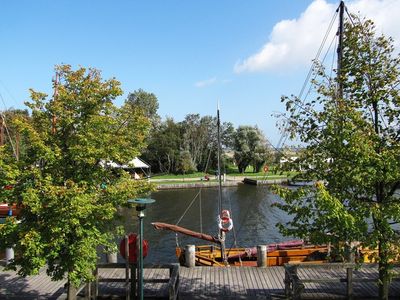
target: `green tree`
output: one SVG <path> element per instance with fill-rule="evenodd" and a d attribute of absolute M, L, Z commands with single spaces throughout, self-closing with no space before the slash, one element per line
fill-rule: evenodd
<path fill-rule="evenodd" d="M 194 163 L 197 169 L 203 169 L 208 152 L 207 148 L 210 142 L 210 135 L 212 135 L 211 131 L 213 130 L 213 121 L 212 117 L 208 116 L 202 117 L 198 114 L 189 114 L 185 116 L 185 120 L 181 124 L 183 132 L 183 149 L 189 152 Z"/>
<path fill-rule="evenodd" d="M 180 150 L 182 147 L 183 143 L 180 124 L 174 122 L 173 118 L 168 118 L 163 122 L 153 131 L 149 140 L 149 144 L 146 150 L 143 154 L 143 158 L 152 165 L 152 171 L 156 172 L 177 173 Z"/>
<path fill-rule="evenodd" d="M 113 100 L 122 94 L 119 82 L 114 79 L 103 80 L 98 70 L 81 68 L 73 71 L 68 64 L 56 67 L 60 80 L 54 88 L 57 92 L 55 98 L 49 99 L 45 93 L 31 91 L 32 101 L 26 104 L 32 111 L 31 119 L 17 117 L 12 120 L 13 127 L 27 142 L 27 148 L 16 161 L 6 145 L 0 148 L 0 183 L 8 182 L 14 185 L 7 198 L 10 202 L 16 202 L 23 206 L 20 224 L 11 219 L 3 226 L 0 235 L 1 248 L 13 245 L 16 254 L 12 267 L 19 267 L 19 274 L 25 275 L 38 273 L 40 269 L 47 264 L 47 272 L 55 280 L 61 279 L 67 274 L 68 279 L 75 287 L 83 281 L 90 280 L 98 258 L 97 247 L 113 248 L 116 234 L 120 233 L 120 227 L 116 226 L 117 207 L 125 205 L 127 199 L 149 192 L 151 188 L 145 181 L 133 181 L 123 170 L 112 170 L 104 166 L 104 161 L 126 162 L 138 155 L 145 146 L 144 142 L 149 128 L 148 120 L 141 111 L 127 104 L 120 108 L 113 105 Z"/>
<path fill-rule="evenodd" d="M 253 166 L 253 172 L 259 172 L 264 164 L 268 160 L 272 157 L 269 149 L 267 146 L 265 137 L 262 133 L 257 127 L 247 126 L 239 126 L 234 136 L 234 156 L 239 172 L 244 172 L 249 165 Z"/>
<path fill-rule="evenodd" d="M 180 158 L 181 150 L 188 150 L 197 169 L 204 171 L 217 168 L 217 119 L 210 116 L 201 116 L 197 114 L 190 114 L 186 116 L 184 121 L 176 123 L 172 118 L 168 118 L 152 131 L 148 146 L 146 150 L 143 154 L 143 158 L 153 166 L 153 171 L 158 172 L 176 173 L 180 172 L 178 163 Z M 221 134 L 222 146 L 224 149 L 231 148 L 233 141 L 234 129 L 232 124 L 224 122 L 221 127 Z"/>
<path fill-rule="evenodd" d="M 225 149 L 233 149 L 234 145 L 235 128 L 231 122 L 224 122 L 221 127 L 221 137 L 222 147 Z"/>
<path fill-rule="evenodd" d="M 0 145 L 5 144 L 12 149 L 8 149 L 13 151 L 15 157 L 17 160 L 22 150 L 23 153 L 26 149 L 26 141 L 22 139 L 15 127 L 12 121 L 18 117 L 21 118 L 25 118 L 28 122 L 29 118 L 29 114 L 27 110 L 14 109 L 10 109 L 0 113 Z"/>
<path fill-rule="evenodd" d="M 186 150 L 182 150 L 184 151 L 181 151 L 178 164 L 178 170 L 182 172 L 184 174 L 192 173 L 196 171 L 197 171 L 196 167 L 191 156 L 190 152 Z"/>
<path fill-rule="evenodd" d="M 129 93 L 126 103 L 130 105 L 134 106 L 143 110 L 144 115 L 151 120 L 152 127 L 155 127 L 159 125 L 160 121 L 160 117 L 157 112 L 159 107 L 158 99 L 155 94 L 147 92 L 141 89 L 137 89 L 133 93 Z"/>
<path fill-rule="evenodd" d="M 400 186 L 400 146 L 399 125 L 400 97 L 398 85 L 400 81 L 400 56 L 394 54 L 392 39 L 376 35 L 373 23 L 355 18 L 355 24 L 346 23 L 343 44 L 343 59 L 340 77 L 334 81 L 329 78 L 323 68 L 319 67 L 316 71 L 320 78 L 314 82 L 318 95 L 317 99 L 304 103 L 298 98 L 282 98 L 286 103 L 289 114 L 291 132 L 307 145 L 300 157 L 300 162 L 304 171 L 303 177 L 322 182 L 314 187 L 291 191 L 277 187 L 277 191 L 286 201 L 279 206 L 295 217 L 289 223 L 279 225 L 282 232 L 288 235 L 306 237 L 315 243 L 359 241 L 361 246 L 378 249 L 377 259 L 379 263 L 379 294 L 381 299 L 387 299 L 391 265 L 390 261 L 398 259 L 400 243 L 398 224 L 400 220 L 400 200 L 394 193 Z M 337 80 L 343 88 L 343 94 L 337 91 Z"/>

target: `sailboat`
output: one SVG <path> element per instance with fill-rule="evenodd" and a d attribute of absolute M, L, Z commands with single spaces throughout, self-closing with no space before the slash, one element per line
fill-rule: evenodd
<path fill-rule="evenodd" d="M 221 190 L 220 156 L 221 152 L 220 139 L 220 124 L 219 107 L 217 113 L 218 139 L 218 163 L 219 197 L 218 201 L 219 209 L 219 213 L 217 217 L 217 223 L 218 235 L 214 236 L 194 231 L 175 225 L 157 222 L 152 224 L 157 230 L 168 230 L 172 231 L 193 237 L 212 243 L 208 245 L 195 246 L 195 264 L 202 266 L 257 266 L 257 248 L 232 248 L 226 249 L 225 244 L 225 237 L 234 227 L 230 212 L 226 209 L 222 207 Z M 301 240 L 297 240 L 274 244 L 266 245 L 267 254 L 265 264 L 267 266 L 275 266 L 290 262 L 297 262 L 310 261 L 321 262 L 326 260 L 329 250 L 328 245 L 308 245 Z M 342 55 L 343 23 L 343 15 L 345 8 L 344 3 L 342 0 L 336 12 L 339 13 L 339 27 L 338 32 L 339 42 L 337 50 L 338 56 L 338 73 L 340 74 Z M 180 263 L 185 264 L 185 253 L 186 249 L 177 245 L 176 253 Z"/>
<path fill-rule="evenodd" d="M 234 229 L 234 223 L 229 210 L 223 207 L 222 194 L 222 179 L 220 162 L 221 158 L 220 123 L 220 113 L 218 106 L 217 111 L 217 145 L 218 189 L 218 212 L 216 225 L 218 234 L 215 236 L 194 231 L 175 225 L 165 223 L 157 222 L 152 223 L 155 229 L 162 230 L 168 230 L 196 238 L 205 241 L 209 242 L 212 244 L 195 246 L 195 264 L 201 266 L 257 266 L 257 247 L 249 248 L 226 248 L 225 241 L 227 235 Z M 320 246 L 308 245 L 302 240 L 295 240 L 274 244 L 266 245 L 267 257 L 265 264 L 267 266 L 277 266 L 292 261 L 320 260 L 325 258 L 327 253 L 327 246 Z M 177 243 L 176 254 L 180 263 L 184 265 L 187 264 L 186 259 L 186 253 L 187 249 L 180 247 Z"/>

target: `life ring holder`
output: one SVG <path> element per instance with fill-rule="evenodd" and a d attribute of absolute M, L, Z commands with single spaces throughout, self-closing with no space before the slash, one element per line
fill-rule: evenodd
<path fill-rule="evenodd" d="M 266 174 L 269 170 L 269 169 L 268 165 L 265 165 L 263 169 Z"/>

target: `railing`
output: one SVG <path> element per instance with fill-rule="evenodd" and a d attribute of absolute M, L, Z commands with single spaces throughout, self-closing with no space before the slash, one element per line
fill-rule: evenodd
<path fill-rule="evenodd" d="M 367 268 L 373 268 L 378 269 L 378 264 L 366 264 L 344 263 L 288 263 L 284 264 L 285 272 L 284 284 L 285 286 L 285 295 L 287 299 L 299 299 L 305 288 L 305 283 L 346 283 L 347 289 L 346 291 L 347 299 L 353 299 L 353 282 L 378 282 L 377 272 L 373 278 L 364 276 L 354 276 L 354 270 L 361 270 Z M 313 272 L 313 275 L 300 279 L 298 271 L 301 269 L 313 269 L 314 271 L 321 270 L 346 270 L 346 277 L 342 274 L 338 273 L 336 278 L 325 278 L 317 272 Z M 399 280 L 400 278 L 396 276 L 391 279 L 393 280 Z M 400 265 L 396 264 L 396 268 Z"/>
<path fill-rule="evenodd" d="M 125 289 L 126 299 L 135 299 L 136 295 L 136 288 L 138 279 L 137 276 L 137 269 L 136 264 L 129 264 L 130 273 L 126 263 L 106 263 L 104 264 L 98 264 L 95 271 L 95 281 L 89 285 L 89 286 L 86 290 L 86 296 L 90 299 L 97 299 L 99 295 L 99 282 L 125 282 Z M 150 268 L 161 269 L 169 268 L 169 278 L 163 279 L 145 279 L 143 283 L 168 283 L 168 294 L 167 298 L 171 300 L 177 299 L 179 288 L 180 279 L 179 276 L 179 264 L 172 264 L 168 265 L 158 265 Z M 116 269 L 126 269 L 125 278 L 105 278 L 99 276 L 99 269 L 109 269 L 111 268 Z"/>

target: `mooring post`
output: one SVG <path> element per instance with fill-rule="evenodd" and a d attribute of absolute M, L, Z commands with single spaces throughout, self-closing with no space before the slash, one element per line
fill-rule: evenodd
<path fill-rule="evenodd" d="M 10 264 L 14 259 L 14 249 L 12 248 L 6 248 L 5 253 L 5 261 L 6 265 Z"/>
<path fill-rule="evenodd" d="M 106 256 L 107 263 L 117 263 L 117 253 L 115 252 L 111 253 L 107 253 Z"/>
<path fill-rule="evenodd" d="M 187 267 L 195 267 L 195 245 L 186 245 L 185 248 L 185 263 Z"/>
<path fill-rule="evenodd" d="M 257 266 L 260 267 L 266 267 L 267 265 L 267 246 L 265 245 L 258 245 L 257 248 Z"/>

